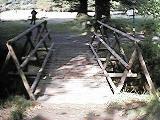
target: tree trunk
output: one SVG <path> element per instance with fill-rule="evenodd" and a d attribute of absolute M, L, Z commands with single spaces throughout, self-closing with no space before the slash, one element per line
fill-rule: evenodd
<path fill-rule="evenodd" d="M 80 4 L 78 12 L 78 14 L 82 13 L 83 14 L 87 14 L 88 3 L 87 5 L 88 1 L 89 0 L 79 0 Z"/>
<path fill-rule="evenodd" d="M 110 0 L 95 0 L 95 4 L 96 6 L 95 10 L 96 20 L 101 20 L 102 16 L 102 15 L 106 16 L 106 19 L 110 19 Z"/>
<path fill-rule="evenodd" d="M 104 0 L 103 6 L 104 4 L 103 9 L 104 12 L 103 15 L 105 15 L 107 20 L 111 19 L 110 18 L 110 0 Z"/>

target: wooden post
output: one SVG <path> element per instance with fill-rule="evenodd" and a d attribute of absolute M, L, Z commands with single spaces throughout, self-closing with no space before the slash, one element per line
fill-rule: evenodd
<path fill-rule="evenodd" d="M 45 60 L 44 60 L 42 65 L 39 71 L 38 72 L 38 73 L 31 87 L 33 93 L 34 93 L 39 82 L 43 71 L 46 64 L 52 52 L 52 49 L 54 45 L 54 43 L 52 43 L 50 47 L 49 51 L 45 58 Z"/>
<path fill-rule="evenodd" d="M 46 43 L 47 42 L 43 41 L 43 44 L 46 50 L 46 52 L 48 52 L 48 48 Z"/>
<path fill-rule="evenodd" d="M 26 64 L 27 66 L 27 64 L 32 56 L 35 54 L 41 44 L 46 38 L 48 36 L 49 32 L 47 33 L 46 34 L 43 38 L 43 39 L 40 40 L 36 46 L 30 53 L 20 66 L 22 69 Z"/>
<path fill-rule="evenodd" d="M 114 33 L 115 38 L 119 48 L 121 54 L 126 62 L 128 62 L 128 60 L 123 48 L 120 44 L 120 42 L 116 33 Z"/>
<path fill-rule="evenodd" d="M 124 85 L 124 83 L 127 77 L 127 75 L 129 72 L 130 68 L 131 68 L 136 57 L 137 51 L 136 50 L 136 48 L 132 54 L 131 59 L 129 61 L 129 70 L 127 69 L 125 69 L 124 73 L 123 71 L 123 76 L 122 76 L 119 84 L 116 92 L 119 93 L 123 87 Z"/>
<path fill-rule="evenodd" d="M 113 49 L 109 46 L 97 35 L 96 34 L 97 33 L 93 33 L 97 36 L 96 37 L 108 50 L 122 65 L 126 68 L 128 69 L 129 66 L 128 63 L 125 62 Z"/>
<path fill-rule="evenodd" d="M 150 88 L 150 93 L 154 95 L 156 95 L 156 91 L 153 83 L 150 76 L 148 71 L 144 60 L 142 54 L 138 45 L 137 46 L 138 56 L 142 69 L 148 83 Z"/>
<path fill-rule="evenodd" d="M 31 49 L 30 51 L 34 49 L 35 47 L 31 39 L 32 33 L 32 31 L 30 31 L 27 35 L 26 33 L 27 41 L 30 43 Z M 35 51 L 35 55 L 37 59 L 37 62 L 40 63 L 39 60 L 40 62 L 38 55 L 37 51 L 36 53 Z"/>
<path fill-rule="evenodd" d="M 47 31 L 45 32 L 48 32 L 47 25 L 47 21 L 45 19 L 44 24 L 44 29 L 42 29 Z"/>
<path fill-rule="evenodd" d="M 37 25 L 37 30 L 36 35 L 34 39 L 34 42 L 36 40 L 39 34 L 42 27 L 40 24 L 38 27 Z"/>
<path fill-rule="evenodd" d="M 13 59 L 14 62 L 20 75 L 22 79 L 22 81 L 24 85 L 24 87 L 25 87 L 27 92 L 29 96 L 32 100 L 35 100 L 35 97 L 33 93 L 32 92 L 27 80 L 25 75 L 23 71 L 20 66 L 20 64 L 16 56 L 12 47 L 10 47 L 12 46 L 7 43 L 7 46 L 10 54 Z"/>

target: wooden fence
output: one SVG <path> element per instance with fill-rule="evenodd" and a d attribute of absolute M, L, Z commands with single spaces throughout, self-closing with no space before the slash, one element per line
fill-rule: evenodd
<path fill-rule="evenodd" d="M 12 39 L 11 39 L 8 41 L 7 41 L 6 45 L 8 49 L 8 53 L 6 57 L 6 59 L 3 66 L 2 65 L 1 73 L 3 73 L 9 63 L 9 62 L 11 58 L 16 66 L 18 73 L 20 76 L 26 90 L 29 96 L 32 100 L 36 100 L 35 99 L 34 93 L 37 86 L 41 77 L 43 71 L 48 59 L 50 56 L 52 52 L 52 49 L 54 45 L 53 41 L 49 48 L 49 44 L 47 44 L 47 39 L 49 43 L 50 41 L 51 43 L 51 38 L 50 33 L 47 28 L 47 21 L 43 21 L 43 22 L 33 26 L 17 36 Z M 39 64 L 41 64 L 41 67 L 38 72 L 34 80 L 31 85 L 29 84 L 26 76 L 28 72 L 24 72 L 29 64 L 33 62 L 33 61 Z M 43 61 L 42 63 L 40 57 L 39 59 L 40 53 L 40 51 L 43 51 L 41 50 L 46 51 L 46 54 L 42 61 Z M 20 46 L 22 45 L 22 49 L 19 51 L 15 50 L 18 48 L 15 46 Z M 24 43 L 23 46 L 21 43 Z"/>
<path fill-rule="evenodd" d="M 134 63 L 137 57 L 143 72 L 145 76 L 148 83 L 150 89 L 150 93 L 155 94 L 155 88 L 148 71 L 144 60 L 142 54 L 141 50 L 138 43 L 140 42 L 140 40 L 119 30 L 104 23 L 100 21 L 97 21 L 99 25 L 98 31 L 94 33 L 93 37 L 90 43 L 90 47 L 96 58 L 108 82 L 113 93 L 119 93 L 122 89 L 124 87 L 124 83 L 127 77 L 137 77 L 137 73 L 132 73 L 132 70 L 131 70 L 135 64 Z M 126 55 L 122 45 L 121 44 L 120 37 L 127 38 L 126 40 L 129 41 L 124 43 L 125 44 L 126 44 L 130 41 L 133 44 L 132 49 L 133 49 L 132 53 L 128 59 L 127 55 Z M 114 67 L 113 63 L 117 62 L 121 64 L 123 67 L 124 68 L 122 73 L 118 73 L 114 71 L 110 72 L 107 71 L 107 63 L 109 60 L 112 64 L 113 69 Z M 106 53 L 107 54 L 105 58 L 101 58 L 99 54 L 100 51 L 102 51 Z M 114 81 L 113 83 L 113 78 L 120 78 L 118 85 L 115 85 Z M 112 40 L 109 40 L 109 35 L 106 34 L 109 32 L 110 32 L 114 35 L 113 36 Z M 118 51 L 117 49 L 118 47 Z"/>

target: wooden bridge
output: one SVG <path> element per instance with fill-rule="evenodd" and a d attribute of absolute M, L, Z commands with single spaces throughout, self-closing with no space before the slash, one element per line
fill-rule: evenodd
<path fill-rule="evenodd" d="M 85 36 L 78 37 L 73 35 L 67 34 L 54 34 L 53 32 L 49 32 L 47 28 L 47 20 L 30 28 L 7 42 L 8 54 L 1 70 L 1 73 L 5 72 L 6 67 L 9 63 L 10 59 L 12 59 L 17 69 L 18 73 L 14 72 L 8 72 L 8 74 L 19 74 L 21 78 L 25 88 L 28 94 L 32 100 L 47 101 L 58 103 L 68 102 L 83 103 L 104 103 L 109 95 L 121 92 L 122 88 L 124 87 L 124 83 L 127 77 L 137 77 L 137 73 L 132 73 L 133 62 L 138 58 L 144 74 L 149 85 L 151 93 L 155 94 L 155 89 L 149 74 L 146 66 L 140 49 L 138 45 L 139 40 L 131 36 L 108 25 L 98 21 L 100 27 L 98 32 L 94 33 L 93 38 Z M 125 42 L 130 40 L 133 45 L 133 51 L 132 55 L 128 57 L 125 53 L 123 48 L 121 45 L 120 36 L 123 36 L 123 38 L 127 38 Z M 121 64 L 121 73 L 115 70 L 117 64 Z M 37 75 L 33 74 L 34 69 L 29 67 L 34 65 L 39 69 L 35 72 Z M 110 40 L 105 31 L 114 33 Z M 19 45 L 23 46 L 21 52 L 16 49 Z M 115 81 L 111 78 L 119 78 L 119 82 L 115 84 Z M 112 67 L 109 70 L 108 63 L 110 63 Z M 28 72 L 31 68 L 32 73 Z"/>

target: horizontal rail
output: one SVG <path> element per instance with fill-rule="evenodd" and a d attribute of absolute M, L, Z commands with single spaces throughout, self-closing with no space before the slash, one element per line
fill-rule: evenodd
<path fill-rule="evenodd" d="M 52 49 L 54 45 L 54 43 L 52 43 L 50 49 L 49 47 L 49 51 L 46 57 L 45 58 L 45 59 L 39 71 L 38 72 L 38 73 L 35 80 L 34 81 L 31 87 L 32 92 L 34 93 L 38 84 L 43 71 L 46 64 L 48 60 L 48 59 L 50 56 L 52 52 Z"/>
<path fill-rule="evenodd" d="M 48 21 L 44 21 L 42 22 L 37 24 L 26 30 L 20 34 L 13 38 L 9 40 L 8 41 L 9 44 L 18 40 L 31 31 L 39 26 L 39 25 L 44 24 Z"/>
<path fill-rule="evenodd" d="M 119 78 L 117 77 L 121 78 L 122 77 L 124 73 L 108 73 L 111 78 Z M 131 77 L 136 78 L 138 76 L 137 73 L 127 73 L 127 77 Z"/>
<path fill-rule="evenodd" d="M 95 32 L 93 33 L 97 36 L 95 37 L 98 38 L 98 39 L 108 50 L 118 61 L 122 63 L 125 67 L 126 68 L 128 69 L 129 68 L 129 64 L 124 61 L 115 51 L 102 40 Z"/>
<path fill-rule="evenodd" d="M 33 50 L 26 58 L 20 66 L 22 69 L 26 64 L 27 66 L 27 64 L 32 56 L 33 56 L 42 43 L 46 38 L 49 34 L 49 33 L 50 32 L 46 33 L 46 35 L 41 39 Z"/>
<path fill-rule="evenodd" d="M 115 32 L 121 34 L 121 35 L 126 37 L 130 39 L 132 41 L 136 42 L 140 42 L 140 40 L 129 35 L 119 30 L 108 25 L 101 22 L 102 21 L 97 21 L 98 23 L 102 25 Z"/>

